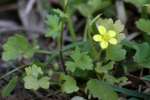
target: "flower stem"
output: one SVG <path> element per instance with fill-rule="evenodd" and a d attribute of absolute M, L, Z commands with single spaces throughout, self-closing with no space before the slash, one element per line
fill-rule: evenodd
<path fill-rule="evenodd" d="M 75 32 L 73 23 L 70 15 L 69 14 L 68 20 L 67 18 L 69 32 L 70 32 L 73 42 L 76 42 L 76 33 Z"/>
<path fill-rule="evenodd" d="M 88 32 L 89 24 L 89 20 L 90 22 L 89 18 L 87 18 L 85 27 L 84 34 L 84 39 L 82 40 L 86 41 L 87 39 Z"/>

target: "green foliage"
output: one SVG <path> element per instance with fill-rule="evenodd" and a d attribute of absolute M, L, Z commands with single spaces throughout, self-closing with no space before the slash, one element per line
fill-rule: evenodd
<path fill-rule="evenodd" d="M 112 75 L 106 74 L 105 74 L 103 78 L 104 80 L 105 81 L 113 85 L 116 84 L 120 84 L 121 83 L 122 84 L 127 83 L 128 80 L 127 77 L 123 77 L 117 78 Z"/>
<path fill-rule="evenodd" d="M 126 50 L 121 47 L 123 46 L 119 45 L 114 45 L 116 46 L 110 46 L 106 51 L 106 55 L 107 59 L 109 59 L 113 61 L 120 61 L 124 59 L 125 59 L 126 54 Z"/>
<path fill-rule="evenodd" d="M 78 87 L 76 82 L 74 78 L 68 75 L 62 74 L 61 73 L 60 80 L 63 81 L 64 81 L 62 85 L 61 86 L 62 91 L 69 94 L 75 92 L 77 92 L 79 89 L 79 87 Z"/>
<path fill-rule="evenodd" d="M 82 97 L 78 96 L 77 96 L 73 96 L 75 97 L 71 98 L 71 100 L 87 100 Z"/>
<path fill-rule="evenodd" d="M 45 35 L 46 37 L 50 37 L 54 38 L 54 39 L 60 35 L 61 27 L 60 17 L 57 15 L 49 15 L 47 18 L 46 24 L 47 24 L 48 29 Z"/>
<path fill-rule="evenodd" d="M 99 100 L 103 99 L 101 100 L 118 100 L 118 98 L 117 94 L 113 91 L 111 87 L 110 87 L 105 83 L 102 82 L 98 80 L 96 80 L 92 79 L 88 81 L 87 86 L 88 87 L 86 87 L 89 92 L 89 94 L 93 96 L 94 97 L 98 98 Z"/>
<path fill-rule="evenodd" d="M 150 1 L 148 0 L 125 0 L 125 1 L 130 3 L 134 5 L 139 8 L 143 7 L 145 4 L 150 3 Z"/>
<path fill-rule="evenodd" d="M 103 65 L 99 63 L 97 63 L 97 65 L 95 69 L 95 70 L 99 75 L 103 76 L 102 79 L 110 84 L 115 85 L 113 84 L 126 83 L 128 79 L 125 77 L 115 78 L 111 73 L 112 69 L 113 71 L 114 66 L 114 62 L 110 62 L 108 63 L 104 65 Z"/>
<path fill-rule="evenodd" d="M 150 29 L 149 24 L 150 26 L 150 20 L 146 19 L 139 19 L 136 23 L 137 28 L 138 28 L 142 31 L 148 33 L 146 34 L 150 35 Z"/>
<path fill-rule="evenodd" d="M 82 3 L 77 6 L 77 8 L 83 16 L 88 17 L 92 16 L 93 14 L 94 13 L 99 10 L 104 8 L 110 5 L 110 1 L 108 0 L 89 0 L 85 3 Z"/>
<path fill-rule="evenodd" d="M 26 75 L 23 79 L 25 83 L 24 86 L 26 89 L 37 90 L 40 88 L 47 89 L 49 88 L 49 83 L 50 85 L 49 81 L 49 77 L 48 76 L 44 76 L 44 74 L 41 68 L 41 67 L 38 66 L 34 64 L 33 65 L 26 68 L 25 67 Z"/>
<path fill-rule="evenodd" d="M 43 72 L 40 66 L 39 68 L 37 65 L 33 64 L 31 67 L 25 68 L 26 74 L 27 76 L 31 76 L 38 77 L 39 75 L 43 75 Z"/>
<path fill-rule="evenodd" d="M 61 25 L 61 19 L 67 19 L 68 17 L 68 15 L 61 10 L 59 9 L 53 9 L 53 12 L 56 13 L 50 16 L 54 16 L 59 17 L 59 21 L 58 19 L 57 21 L 58 26 L 60 22 Z M 53 20 L 52 18 L 51 20 Z M 56 19 L 55 18 L 55 20 L 56 20 Z"/>
<path fill-rule="evenodd" d="M 76 48 L 74 52 L 72 53 L 71 57 L 73 61 L 68 61 L 66 62 L 67 70 L 72 71 L 70 72 L 74 72 L 76 69 L 87 70 L 92 70 L 93 69 L 93 65 L 92 60 L 87 54 L 86 52 L 81 52 L 79 48 Z"/>
<path fill-rule="evenodd" d="M 145 79 L 143 80 L 150 81 L 150 75 L 147 75 L 142 78 Z"/>
<path fill-rule="evenodd" d="M 70 16 L 71 15 L 77 10 L 77 6 L 83 3 L 86 3 L 88 1 L 86 0 L 61 0 L 60 2 L 63 7 L 65 6 L 66 2 L 68 2 L 67 8 L 67 12 Z"/>
<path fill-rule="evenodd" d="M 5 85 L 2 91 L 2 95 L 3 97 L 10 96 L 12 91 L 13 91 L 17 84 L 18 79 L 19 78 L 15 76 L 15 77 L 12 78 L 6 86 Z"/>
<path fill-rule="evenodd" d="M 131 99 L 127 99 L 130 100 L 140 100 L 136 98 L 129 98 Z"/>
<path fill-rule="evenodd" d="M 140 67 L 149 68 L 150 62 L 149 63 L 150 59 L 150 52 L 149 54 L 150 47 L 149 43 L 146 42 L 138 44 L 139 43 L 134 42 L 126 41 L 127 40 L 123 41 L 123 44 L 127 47 L 135 50 L 136 51 L 134 57 L 134 61 L 141 66 L 139 67 L 142 68 Z"/>
<path fill-rule="evenodd" d="M 103 65 L 99 63 L 97 65 L 95 69 L 97 73 L 102 74 L 108 74 L 110 70 L 114 69 L 113 68 L 114 62 L 109 62 L 108 64 L 104 65 Z"/>
<path fill-rule="evenodd" d="M 3 45 L 4 52 L 3 50 L 2 59 L 5 61 L 13 60 L 17 59 L 21 59 L 22 57 L 27 58 L 31 58 L 33 55 L 35 51 L 35 47 L 34 49 L 33 47 L 27 40 L 24 36 L 20 35 L 17 35 L 13 36 L 7 39 L 9 40 Z"/>
<path fill-rule="evenodd" d="M 119 20 L 113 21 L 117 18 L 115 15 L 115 10 L 118 6 L 114 4 L 120 1 L 110 0 L 57 0 L 61 9 L 54 9 L 51 5 L 50 13 L 47 17 L 46 22 L 47 30 L 45 34 L 44 34 L 46 38 L 53 38 L 52 41 L 54 45 L 51 47 L 42 48 L 46 50 L 37 50 L 24 36 L 20 35 L 16 35 L 9 38 L 7 42 L 3 46 L 3 51 L 2 58 L 4 61 L 19 60 L 23 58 L 29 59 L 33 57 L 37 52 L 37 55 L 33 59 L 26 61 L 22 60 L 25 64 L 32 63 L 33 60 L 37 63 L 48 67 L 45 69 L 35 64 L 29 66 L 25 68 L 25 72 L 23 75 L 24 87 L 35 92 L 40 89 L 49 89 L 49 86 L 52 85 L 56 88 L 60 85 L 62 92 L 69 94 L 70 97 L 74 97 L 70 100 L 85 100 L 84 97 L 76 96 L 77 95 L 81 95 L 80 92 L 84 94 L 84 88 L 89 95 L 89 99 L 94 99 L 92 98 L 100 100 L 118 100 L 119 98 L 116 92 L 123 94 L 130 100 L 134 99 L 138 99 L 149 100 L 149 94 L 144 93 L 123 88 L 121 86 L 128 81 L 126 74 L 131 74 L 132 69 L 137 70 L 141 68 L 150 68 L 150 44 L 144 41 L 149 38 L 150 32 L 149 26 L 150 24 L 149 16 L 146 10 L 150 8 L 150 0 L 125 0 L 128 7 L 128 3 L 134 4 L 138 9 L 142 16 L 136 23 L 137 28 L 146 33 L 144 39 L 140 37 L 139 36 L 137 40 L 127 41 L 126 40 L 122 41 L 126 35 L 123 34 L 125 26 Z M 2 96 L 9 96 L 14 89 L 17 83 L 17 77 L 13 77 L 9 82 L 2 92 Z M 99 47 L 95 47 L 94 42 L 92 38 L 94 34 L 98 34 L 94 40 L 107 48 L 101 50 Z M 20 67 L 14 69 L 0 78 L 3 78 L 25 67 Z M 150 81 L 150 74 L 141 78 L 144 81 Z M 49 7 L 40 7 L 39 4 L 46 1 L 39 1 L 36 8 L 45 9 Z M 84 27 L 84 23 L 78 21 L 80 20 L 86 21 L 86 25 Z M 73 15 L 76 11 L 79 16 Z M 40 64 L 39 60 L 41 60 L 45 63 Z M 59 65 L 58 61 L 59 57 L 61 62 Z M 86 19 L 83 19 L 80 15 L 81 14 Z M 130 40 L 130 33 L 128 34 L 128 38 Z M 38 54 L 45 54 L 40 57 Z M 113 11 L 113 16 L 109 13 Z M 105 18 L 107 14 L 110 18 Z M 133 21 L 129 19 L 129 24 Z M 36 44 L 37 40 L 32 40 Z M 127 31 L 130 32 L 127 25 Z M 130 6 L 126 11 L 130 10 Z M 103 8 L 107 8 L 108 12 Z M 84 31 L 84 34 L 80 34 L 80 33 Z M 61 34 L 62 31 L 66 34 Z M 70 51 L 74 48 L 73 52 Z M 82 38 L 78 38 L 79 35 Z M 137 15 L 136 13 L 132 15 Z M 43 43 L 39 45 L 40 47 Z M 20 65 L 20 63 L 15 65 Z M 116 13 L 119 15 L 119 12 Z M 102 18 L 99 17 L 102 15 Z M 46 4 L 42 4 L 43 6 Z M 85 27 L 85 29 L 81 28 Z"/>
<path fill-rule="evenodd" d="M 136 53 L 134 57 L 135 62 L 136 62 L 141 65 L 141 66 L 146 68 L 150 68 L 150 52 L 149 54 L 150 49 L 150 45 L 147 43 L 144 43 L 140 44 L 134 45 L 134 47 L 136 51 Z"/>

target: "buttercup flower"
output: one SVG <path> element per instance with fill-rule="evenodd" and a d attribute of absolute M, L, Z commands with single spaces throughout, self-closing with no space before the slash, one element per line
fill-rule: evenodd
<path fill-rule="evenodd" d="M 94 41 L 99 42 L 102 49 L 106 49 L 109 45 L 109 44 L 116 45 L 118 42 L 116 38 L 115 39 L 116 35 L 116 32 L 112 30 L 108 30 L 108 32 L 105 27 L 100 25 L 98 27 L 99 34 L 94 35 L 93 37 Z"/>

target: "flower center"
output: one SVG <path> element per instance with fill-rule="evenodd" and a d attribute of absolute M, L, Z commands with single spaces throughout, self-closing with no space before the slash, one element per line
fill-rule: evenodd
<path fill-rule="evenodd" d="M 111 38 L 109 35 L 110 34 L 105 33 L 107 34 L 101 35 L 103 40 L 108 42 Z"/>

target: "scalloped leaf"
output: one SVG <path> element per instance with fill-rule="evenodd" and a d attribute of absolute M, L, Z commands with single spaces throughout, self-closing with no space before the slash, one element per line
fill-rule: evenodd
<path fill-rule="evenodd" d="M 18 35 L 13 36 L 8 38 L 8 40 L 3 46 L 4 52 L 3 50 L 2 59 L 5 61 L 14 60 L 24 58 L 30 58 L 34 55 L 35 49 L 34 47 L 33 49 L 33 47 L 24 36 L 20 35 L 16 34 Z"/>
<path fill-rule="evenodd" d="M 93 69 L 93 65 L 92 60 L 87 54 L 86 52 L 81 52 L 79 48 L 76 48 L 74 52 L 72 53 L 71 57 L 73 61 L 68 61 L 66 62 L 67 70 L 72 71 L 70 72 L 74 72 L 76 69 L 87 70 L 92 70 Z"/>
<path fill-rule="evenodd" d="M 60 79 L 61 81 L 65 81 L 64 82 L 61 86 L 62 91 L 69 94 L 75 92 L 76 92 L 80 89 L 79 88 L 77 85 L 76 80 L 74 80 L 74 78 L 68 75 L 62 74 L 61 73 Z"/>
<path fill-rule="evenodd" d="M 100 100 L 118 100 L 118 94 L 117 96 L 116 92 L 114 92 L 112 88 L 107 85 L 105 84 L 107 83 L 104 83 L 98 80 L 92 79 L 88 81 L 87 86 L 88 87 L 86 87 L 90 94 L 94 97 L 98 98 Z"/>
<path fill-rule="evenodd" d="M 115 46 L 110 46 L 106 51 L 106 55 L 107 59 L 109 59 L 113 61 L 120 61 L 124 59 L 125 59 L 126 54 L 126 50 L 121 47 L 123 46 L 119 45 L 113 45 Z"/>

